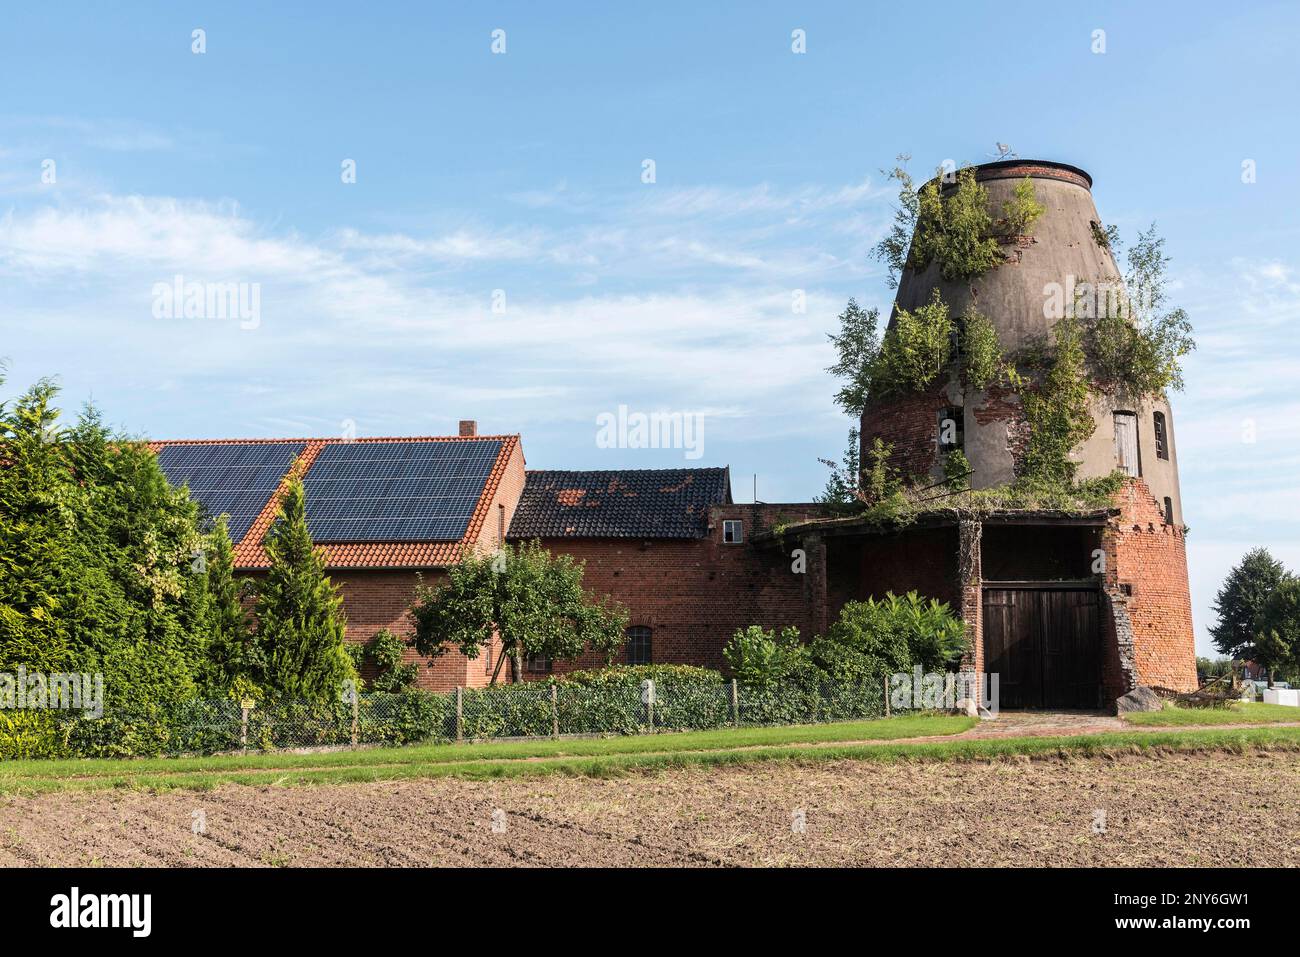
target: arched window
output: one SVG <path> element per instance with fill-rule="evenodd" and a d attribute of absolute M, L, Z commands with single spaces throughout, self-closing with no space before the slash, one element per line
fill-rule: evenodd
<path fill-rule="evenodd" d="M 629 665 L 642 665 L 651 663 L 651 628 L 646 626 L 633 626 L 626 629 L 627 649 L 627 661 Z"/>
<path fill-rule="evenodd" d="M 1118 468 L 1133 477 L 1140 477 L 1142 473 L 1137 428 L 1137 416 L 1131 412 L 1115 412 L 1114 417 L 1114 431 L 1116 456 Z"/>
<path fill-rule="evenodd" d="M 964 416 L 962 407 L 946 407 L 938 411 L 938 446 L 941 453 L 962 449 L 964 444 Z"/>
<path fill-rule="evenodd" d="M 1166 419 L 1163 412 L 1156 411 L 1153 416 L 1156 452 L 1158 459 L 1169 460 Z"/>

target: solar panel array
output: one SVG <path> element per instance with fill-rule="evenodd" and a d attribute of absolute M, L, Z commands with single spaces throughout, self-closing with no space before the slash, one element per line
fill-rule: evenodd
<path fill-rule="evenodd" d="M 461 540 L 500 450 L 501 441 L 479 440 L 459 442 L 360 442 L 325 445 L 304 478 L 309 530 L 316 543 L 455 541 Z"/>
<path fill-rule="evenodd" d="M 202 505 L 210 519 L 228 513 L 228 529 L 232 541 L 239 543 L 267 503 L 295 459 L 305 449 L 305 443 L 266 442 L 239 444 L 181 444 L 164 446 L 157 457 L 160 465 L 174 487 L 188 484 L 192 496 Z"/>

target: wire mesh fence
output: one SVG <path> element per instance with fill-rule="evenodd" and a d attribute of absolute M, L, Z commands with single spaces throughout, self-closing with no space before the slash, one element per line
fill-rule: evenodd
<path fill-rule="evenodd" d="M 270 698 L 254 703 L 228 699 L 192 699 L 167 709 L 130 713 L 110 708 L 95 720 L 67 712 L 57 716 L 65 752 L 72 755 L 103 756 L 224 752 L 404 744 L 428 741 L 464 741 L 572 735 L 633 734 L 715 729 L 729 726 L 795 724 L 882 717 L 885 713 L 883 681 L 802 680 L 757 687 L 719 679 L 715 681 L 613 682 L 590 685 L 557 681 L 458 689 L 447 693 L 420 691 L 345 695 L 328 702 Z"/>

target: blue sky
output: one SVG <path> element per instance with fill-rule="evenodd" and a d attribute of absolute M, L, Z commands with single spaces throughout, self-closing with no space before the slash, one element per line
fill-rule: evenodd
<path fill-rule="evenodd" d="M 60 376 L 68 407 L 92 398 L 123 428 L 156 437 L 437 434 L 472 416 L 486 432 L 522 432 L 530 467 L 666 467 L 683 463 L 682 451 L 598 449 L 595 416 L 618 409 L 704 412 L 704 464 L 730 464 L 738 500 L 750 497 L 754 472 L 763 500 L 807 500 L 825 483 L 818 456 L 839 456 L 849 423 L 833 406 L 826 335 L 848 295 L 886 311 L 891 295 L 869 251 L 889 221 L 892 193 L 878 171 L 908 151 L 919 174 L 945 160 L 985 162 L 1001 140 L 1026 157 L 1066 160 L 1092 172 L 1098 209 L 1127 236 L 1155 220 L 1168 241 L 1177 302 L 1190 312 L 1200 345 L 1174 404 L 1200 650 L 1216 583 L 1247 548 L 1260 543 L 1300 570 L 1300 335 L 1300 228 L 1297 9 L 1285 4 L 1095 4 L 1087 10 L 1026 3 L 892 5 L 780 3 L 373 4 L 135 4 L 117 16 L 93 3 L 10 7 L 0 46 L 0 352 L 11 364 L 7 395 L 47 373 Z M 153 285 L 180 275 L 191 281 L 259 283 L 260 322 L 154 317 Z M 791 53 L 792 30 L 806 30 L 807 53 Z M 192 30 L 206 30 L 206 53 L 192 53 Z M 791 312 L 793 290 L 806 290 L 807 312 Z M 506 54 L 491 53 L 494 29 L 505 30 Z M 1245 159 L 1255 160 L 1257 182 L 1241 182 Z M 356 161 L 356 183 L 340 180 L 346 159 Z M 655 183 L 642 183 L 643 160 L 655 161 Z M 1096 29 L 1105 30 L 1106 53 L 1091 52 Z"/>

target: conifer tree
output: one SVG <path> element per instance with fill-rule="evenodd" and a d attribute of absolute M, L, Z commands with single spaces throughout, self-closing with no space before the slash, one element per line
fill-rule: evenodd
<path fill-rule="evenodd" d="M 267 689 L 292 697 L 327 700 L 342 693 L 344 680 L 356 678 L 356 669 L 344 646 L 345 621 L 340 594 L 325 573 L 324 562 L 313 546 L 307 527 L 304 490 L 300 479 L 290 480 L 275 521 L 266 538 L 266 549 L 271 563 L 267 574 L 256 584 L 256 643 L 261 659 L 262 679 Z"/>
<path fill-rule="evenodd" d="M 231 694 L 242 697 L 252 690 L 256 675 L 263 671 L 258 648 L 253 642 L 248 616 L 242 603 L 244 588 L 234 575 L 233 560 L 233 545 L 229 536 L 226 515 L 221 515 L 207 537 L 207 546 L 203 555 L 209 604 L 207 617 L 208 647 L 203 683 L 208 693 L 216 695 Z"/>

